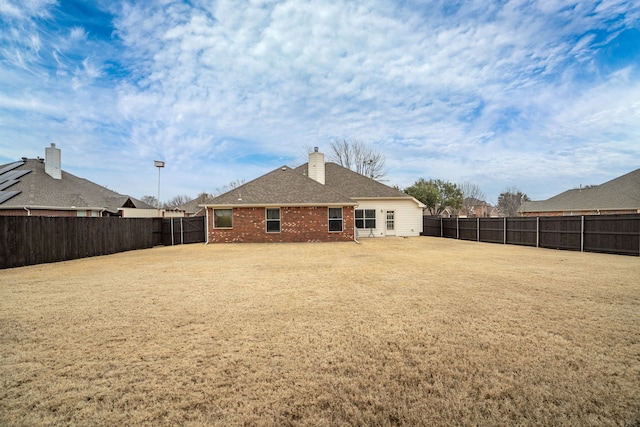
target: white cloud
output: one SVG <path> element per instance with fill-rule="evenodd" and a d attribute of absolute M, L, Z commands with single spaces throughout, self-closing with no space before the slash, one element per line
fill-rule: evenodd
<path fill-rule="evenodd" d="M 95 41 L 88 29 L 77 25 L 57 34 L 40 37 L 36 24 L 13 25 L 12 43 L 1 45 L 2 55 L 11 63 L 40 77 L 29 98 L 24 96 L 28 83 L 0 96 L 0 108 L 38 111 L 43 118 L 51 114 L 45 106 L 61 105 L 60 113 L 72 132 L 65 135 L 55 123 L 45 125 L 86 149 L 102 138 L 100 155 L 111 156 L 106 148 L 110 143 L 133 158 L 166 157 L 184 182 L 192 183 L 191 171 L 213 164 L 216 187 L 232 180 L 257 176 L 242 161 L 257 153 L 270 155 L 260 167 L 268 170 L 297 157 L 302 146 L 325 147 L 335 138 L 357 138 L 372 144 L 387 156 L 392 181 L 406 186 L 421 176 L 461 181 L 477 179 L 496 189 L 551 173 L 572 176 L 572 164 L 591 171 L 623 164 L 618 146 L 639 157 L 631 141 L 638 136 L 638 68 L 633 66 L 610 75 L 600 72 L 597 53 L 624 25 L 638 27 L 639 7 L 622 2 L 512 1 L 502 3 L 477 0 L 458 5 L 448 2 L 404 2 L 404 7 L 393 1 L 207 1 L 186 3 L 166 0 L 159 2 L 110 2 L 115 36 L 123 49 L 107 49 L 108 40 Z M 2 16 L 34 16 L 35 9 L 5 2 L 0 4 Z M 111 77 L 112 63 L 122 64 L 124 76 Z M 11 98 L 37 99 L 36 104 L 12 104 Z M 50 51 L 50 63 L 42 62 Z M 497 176 L 506 184 L 494 183 Z"/>
<path fill-rule="evenodd" d="M 70 29 L 69 36 L 72 41 L 82 41 L 86 40 L 87 36 L 87 34 L 84 28 L 82 27 L 76 26 Z"/>

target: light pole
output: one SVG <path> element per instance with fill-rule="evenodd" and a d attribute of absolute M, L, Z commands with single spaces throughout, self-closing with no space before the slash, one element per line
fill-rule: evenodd
<path fill-rule="evenodd" d="M 157 202 L 158 216 L 160 216 L 160 170 L 165 166 L 165 162 L 163 161 L 155 160 L 154 162 L 154 166 L 158 168 L 158 195 Z"/>

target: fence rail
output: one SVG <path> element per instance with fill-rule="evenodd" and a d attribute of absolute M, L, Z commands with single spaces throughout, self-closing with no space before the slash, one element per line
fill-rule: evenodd
<path fill-rule="evenodd" d="M 640 256 L 640 214 L 626 215 L 546 217 L 488 218 L 449 218 L 423 217 L 423 235 L 493 243 L 509 244 L 578 251 L 607 253 Z"/>
<path fill-rule="evenodd" d="M 153 246 L 201 242 L 205 242 L 204 217 L 175 219 L 106 217 L 100 218 L 25 216 L 0 216 L 0 269 L 45 263 L 62 261 L 153 247 Z"/>

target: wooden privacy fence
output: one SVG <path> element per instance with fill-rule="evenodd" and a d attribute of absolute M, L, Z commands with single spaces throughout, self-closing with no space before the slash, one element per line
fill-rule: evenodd
<path fill-rule="evenodd" d="M 610 215 L 546 217 L 490 218 L 449 218 L 423 217 L 423 235 L 444 237 L 483 242 L 521 245 L 548 248 L 592 252 L 597 252 L 640 256 L 640 215 Z"/>
<path fill-rule="evenodd" d="M 83 258 L 152 247 L 156 245 L 205 242 L 204 218 L 176 218 L 172 219 L 150 218 L 131 218 L 109 217 L 97 218 L 73 217 L 8 216 L 0 216 L 0 269 Z"/>

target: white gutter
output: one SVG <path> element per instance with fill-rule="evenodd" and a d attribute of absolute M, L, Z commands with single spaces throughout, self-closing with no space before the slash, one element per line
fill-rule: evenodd
<path fill-rule="evenodd" d="M 67 211 L 90 210 L 108 210 L 103 207 L 93 207 L 89 206 L 85 207 L 74 207 L 52 206 L 41 206 L 37 205 L 27 206 L 22 206 L 18 205 L 12 206 L 9 205 L 5 206 L 0 206 L 0 210 L 6 210 L 19 209 L 21 208 L 27 210 L 62 210 Z"/>
<path fill-rule="evenodd" d="M 221 209 L 244 208 L 272 208 L 299 207 L 329 207 L 358 206 L 358 203 L 353 202 L 349 203 L 292 203 L 276 204 L 272 203 L 266 204 L 224 204 L 216 205 L 210 204 L 198 205 L 201 207 L 208 208 Z"/>

